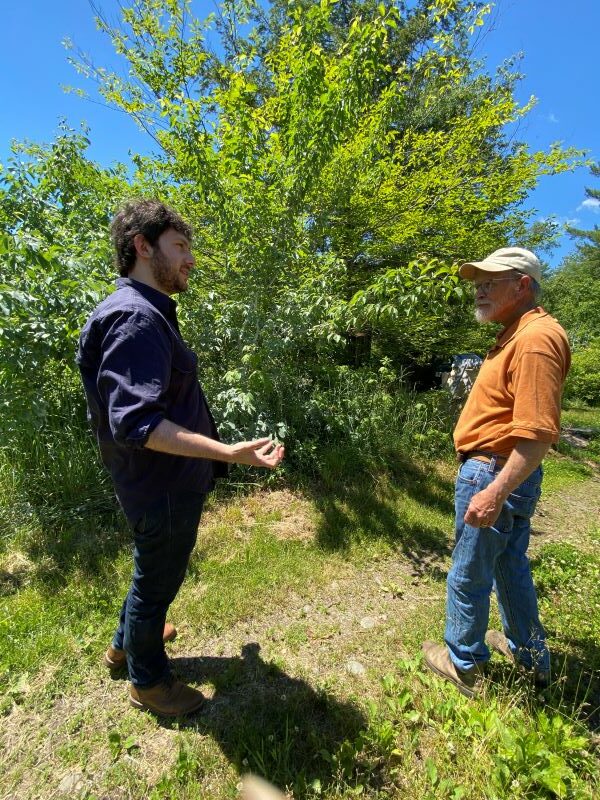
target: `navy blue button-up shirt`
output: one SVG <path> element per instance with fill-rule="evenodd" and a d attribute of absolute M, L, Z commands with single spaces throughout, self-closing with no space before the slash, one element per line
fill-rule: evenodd
<path fill-rule="evenodd" d="M 138 281 L 120 277 L 115 292 L 102 301 L 92 314 L 81 332 L 77 356 L 88 404 L 88 418 L 97 437 L 102 460 L 112 476 L 117 496 L 128 518 L 134 523 L 158 495 L 178 490 L 210 491 L 214 486 L 214 479 L 227 474 L 226 464 L 209 460 L 171 455 L 144 448 L 150 434 L 163 419 L 214 439 L 219 439 L 216 427 L 198 380 L 196 355 L 185 343 L 180 334 L 176 314 L 176 304 L 170 297 Z"/>

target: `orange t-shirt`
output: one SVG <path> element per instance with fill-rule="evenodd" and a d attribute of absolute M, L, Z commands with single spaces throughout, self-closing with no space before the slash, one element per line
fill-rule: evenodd
<path fill-rule="evenodd" d="M 507 457 L 519 439 L 529 439 L 552 443 L 558 441 L 560 430 L 560 414 L 562 387 L 570 365 L 570 351 L 566 333 L 557 321 L 539 306 L 522 316 L 518 321 L 498 334 L 496 344 L 487 354 L 454 431 L 455 448 L 458 452 L 483 451 Z"/>

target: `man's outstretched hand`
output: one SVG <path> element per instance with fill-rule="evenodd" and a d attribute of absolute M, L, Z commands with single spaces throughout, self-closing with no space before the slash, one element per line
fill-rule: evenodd
<path fill-rule="evenodd" d="M 274 442 L 268 437 L 250 441 L 245 441 L 230 445 L 191 431 L 168 420 L 162 420 L 149 436 L 145 446 L 156 451 L 185 457 L 210 459 L 272 469 L 280 464 L 284 456 L 284 447 Z"/>
<path fill-rule="evenodd" d="M 263 467 L 272 469 L 278 466 L 284 458 L 284 449 L 283 445 L 277 444 L 268 437 L 251 441 L 237 443 L 231 446 L 233 462 L 258 467 Z"/>

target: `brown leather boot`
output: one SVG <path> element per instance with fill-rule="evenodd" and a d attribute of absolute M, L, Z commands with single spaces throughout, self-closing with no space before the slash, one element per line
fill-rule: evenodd
<path fill-rule="evenodd" d="M 203 694 L 199 691 L 171 677 L 163 682 L 149 688 L 139 688 L 130 683 L 130 692 L 129 697 L 131 705 L 141 710 L 148 710 L 158 715 L 166 717 L 179 717 L 198 711 L 205 701 Z"/>
<path fill-rule="evenodd" d="M 537 668 L 529 669 L 519 662 L 518 662 L 510 648 L 508 640 L 504 634 L 495 630 L 491 630 L 486 633 L 485 639 L 486 643 L 490 648 L 505 657 L 518 670 L 523 674 L 533 676 L 534 682 L 539 688 L 545 688 L 549 686 L 550 682 L 550 671 Z"/>
<path fill-rule="evenodd" d="M 105 653 L 103 657 L 103 664 L 112 672 L 116 672 L 126 667 L 126 654 L 124 650 L 114 648 L 112 644 Z M 177 635 L 177 630 L 172 624 L 167 622 L 164 627 L 163 634 L 163 642 L 166 643 L 174 640 Z"/>
<path fill-rule="evenodd" d="M 446 646 L 429 641 L 425 641 L 422 647 L 424 655 L 425 663 L 434 673 L 454 684 L 463 695 L 471 698 L 477 696 L 481 691 L 483 668 L 476 666 L 467 671 L 460 670 L 453 664 Z"/>

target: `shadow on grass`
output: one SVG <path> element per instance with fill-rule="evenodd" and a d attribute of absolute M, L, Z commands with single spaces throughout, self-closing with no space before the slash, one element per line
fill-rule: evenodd
<path fill-rule="evenodd" d="M 26 534 L 22 536 L 20 547 L 35 566 L 35 579 L 40 585 L 52 591 L 67 584 L 75 571 L 90 577 L 97 577 L 106 573 L 106 563 L 114 560 L 124 547 L 132 547 L 132 536 L 125 519 L 119 512 L 116 502 L 107 497 L 100 508 L 93 503 L 88 506 L 84 504 L 73 509 L 41 508 L 36 510 L 35 517 Z"/>
<path fill-rule="evenodd" d="M 367 723 L 359 709 L 351 703 L 342 703 L 323 691 L 317 691 L 304 681 L 290 676 L 275 665 L 261 660 L 259 643 L 250 643 L 243 646 L 240 657 L 213 657 L 175 658 L 171 661 L 175 674 L 182 679 L 198 684 L 212 683 L 215 688 L 214 694 L 196 717 L 174 723 L 164 719 L 159 721 L 164 727 L 191 730 L 214 737 L 226 757 L 240 773 L 252 772 L 266 778 L 283 789 L 291 786 L 297 799 L 306 798 L 317 780 L 323 789 L 334 782 L 340 766 L 335 756 L 344 741 L 354 739 Z"/>
<path fill-rule="evenodd" d="M 447 555 L 447 532 L 424 520 L 410 518 L 397 503 L 398 488 L 423 507 L 424 516 L 430 511 L 452 515 L 452 484 L 429 469 L 414 462 L 395 448 L 381 454 L 377 462 L 362 455 L 356 445 L 330 447 L 323 452 L 320 479 L 308 486 L 301 475 L 288 475 L 284 481 L 292 487 L 301 485 L 313 495 L 321 517 L 316 540 L 327 551 L 342 550 L 348 547 L 356 530 L 360 528 L 360 536 L 387 538 L 413 563 L 417 573 L 428 571 L 431 561 Z M 36 566 L 36 578 L 51 589 L 66 584 L 75 570 L 92 577 L 103 573 L 107 561 L 114 559 L 123 548 L 131 545 L 132 539 L 125 519 L 119 511 L 108 477 L 94 464 L 89 474 L 56 486 L 51 493 L 42 495 L 36 487 L 24 488 L 23 509 L 12 527 L 27 530 L 18 544 Z M 256 485 L 223 482 L 216 493 L 221 497 L 253 491 Z M 10 581 L 7 577 L 5 588 L 10 592 Z"/>
<path fill-rule="evenodd" d="M 362 460 L 355 451 L 336 449 L 325 462 L 320 485 L 315 498 L 321 517 L 317 532 L 317 540 L 324 549 L 332 551 L 347 549 L 355 536 L 386 539 L 411 562 L 418 573 L 428 570 L 432 563 L 446 556 L 451 552 L 448 544 L 448 529 L 439 527 L 425 518 L 430 511 L 453 517 L 453 482 L 441 477 L 433 470 L 420 465 L 399 452 L 386 454 L 384 464 L 377 473 L 366 459 Z M 414 507 L 410 514 L 398 503 L 398 489 L 423 508 L 423 519 L 416 517 Z"/>
<path fill-rule="evenodd" d="M 25 583 L 27 576 L 25 573 L 17 569 L 12 571 L 2 569 L 0 572 L 0 597 L 9 595 L 18 591 Z"/>

